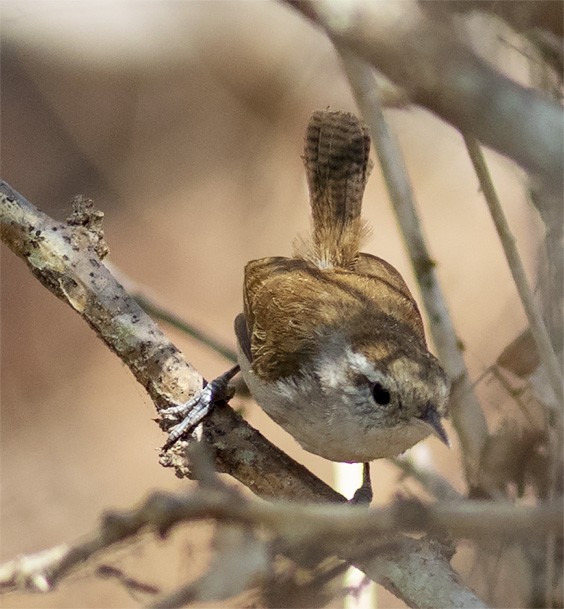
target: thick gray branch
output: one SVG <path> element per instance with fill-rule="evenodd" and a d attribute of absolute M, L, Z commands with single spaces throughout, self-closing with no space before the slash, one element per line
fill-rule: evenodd
<path fill-rule="evenodd" d="M 153 321 L 115 279 L 98 256 L 98 238 L 86 227 L 57 222 L 39 210 L 4 182 L 0 182 L 0 227 L 2 240 L 27 263 L 34 276 L 48 289 L 78 312 L 104 342 L 130 369 L 158 406 L 184 401 L 202 388 L 202 377 L 184 358 Z M 271 444 L 227 406 L 215 410 L 205 423 L 205 432 L 215 450 L 220 471 L 229 473 L 260 495 L 291 497 L 307 500 L 338 500 L 339 496 L 304 468 Z M 176 467 L 179 474 L 189 475 L 189 463 L 184 451 L 186 443 L 181 443 L 162 457 L 165 465 Z M 267 472 L 272 467 L 275 474 L 257 476 L 257 472 Z"/>
<path fill-rule="evenodd" d="M 85 226 L 71 225 L 55 221 L 40 211 L 4 182 L 0 182 L 0 235 L 9 248 L 27 263 L 31 271 L 48 289 L 78 312 L 108 346 L 130 369 L 158 406 L 185 400 L 202 387 L 202 377 L 184 360 L 183 356 L 115 279 L 101 261 L 99 237 Z M 204 434 L 215 453 L 216 465 L 220 471 L 230 474 L 260 496 L 310 501 L 343 502 L 344 498 L 272 444 L 243 420 L 229 406 L 216 408 L 204 422 Z M 379 580 L 412 607 L 452 606 L 474 608 L 483 606 L 480 600 L 459 582 L 447 559 L 430 542 L 406 540 L 410 545 L 409 552 L 391 552 L 384 558 L 355 560 L 355 564 L 372 579 Z M 161 458 L 163 464 L 175 467 L 178 475 L 190 476 L 190 465 L 185 451 L 186 443 L 181 441 Z M 433 577 L 425 575 L 425 596 L 421 595 L 421 583 L 408 576 L 416 560 L 423 564 L 433 564 Z M 345 551 L 342 556 L 354 560 L 355 553 L 349 554 Z"/>

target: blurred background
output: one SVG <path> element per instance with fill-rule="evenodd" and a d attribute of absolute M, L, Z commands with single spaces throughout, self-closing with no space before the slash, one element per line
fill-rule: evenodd
<path fill-rule="evenodd" d="M 1 90 L 2 178 L 45 212 L 61 220 L 70 214 L 70 198 L 79 193 L 91 198 L 105 214 L 104 227 L 112 264 L 162 305 L 233 347 L 232 321 L 241 308 L 242 269 L 248 260 L 273 255 L 291 255 L 294 236 L 308 230 L 307 190 L 301 159 L 304 129 L 312 110 L 328 107 L 357 111 L 338 59 L 326 37 L 286 6 L 274 2 L 54 2 L 2 2 L 2 85 Z M 7 248 L 1 247 L 2 358 L 1 363 L 1 561 L 73 540 L 93 528 L 104 508 L 132 506 L 154 488 L 182 489 L 191 483 L 158 466 L 158 448 L 165 438 L 153 420 L 154 406 L 126 368 L 73 311 L 45 290 Z M 403 148 L 425 230 L 473 378 L 478 379 L 510 341 L 527 325 L 460 134 L 427 112 L 412 108 L 388 110 L 388 116 Z M 207 532 L 203 524 L 175 535 L 173 544 L 138 543 L 125 549 L 132 572 L 159 586 L 172 586 L 201 569 Z M 526 178 L 510 160 L 488 153 L 492 175 L 531 274 L 542 227 L 525 194 Z M 13 595 L 2 598 L 3 607 L 136 607 L 141 602 L 114 583 L 78 576 L 47 596 Z M 365 195 L 365 217 L 374 229 L 363 249 L 388 260 L 401 271 L 418 300 L 418 292 L 377 165 Z M 527 83 L 527 62 L 500 25 L 467 15 L 463 24 L 474 47 L 514 78 Z M 276 444 L 331 484 L 332 464 L 306 453 L 251 402 L 236 397 L 232 404 Z M 206 378 L 212 378 L 230 366 L 219 355 L 163 324 L 165 331 Z M 456 442 L 450 451 L 432 438 L 416 450 L 462 491 L 462 477 Z M 383 461 L 372 468 L 377 503 L 387 502 L 400 488 L 397 469 Z M 477 385 L 485 407 L 494 413 L 506 394 L 488 377 Z M 523 576 L 518 571 L 508 574 L 499 593 L 508 605 Z M 457 559 L 470 583 L 480 589 L 476 567 L 461 554 Z M 404 607 L 398 599 L 379 589 L 381 607 Z"/>

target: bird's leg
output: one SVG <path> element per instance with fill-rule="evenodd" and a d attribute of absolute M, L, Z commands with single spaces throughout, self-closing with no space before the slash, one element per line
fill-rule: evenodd
<path fill-rule="evenodd" d="M 240 371 L 239 366 L 237 365 L 207 384 L 201 391 L 201 392 L 188 401 L 165 409 L 160 410 L 159 414 L 176 418 L 184 417 L 180 422 L 169 430 L 169 435 L 162 449 L 166 449 L 173 445 L 180 437 L 198 425 L 201 421 L 211 410 L 216 402 L 229 400 L 233 395 L 233 390 L 229 385 L 230 380 Z"/>
<path fill-rule="evenodd" d="M 352 505 L 368 505 L 372 502 L 373 495 L 370 477 L 370 464 L 366 462 L 363 465 L 363 477 L 362 484 L 355 492 L 352 499 L 348 502 Z"/>

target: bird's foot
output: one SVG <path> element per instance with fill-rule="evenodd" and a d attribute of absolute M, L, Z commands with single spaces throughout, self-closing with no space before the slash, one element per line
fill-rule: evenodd
<path fill-rule="evenodd" d="M 199 424 L 202 420 L 212 409 L 215 403 L 221 401 L 226 401 L 233 397 L 234 391 L 229 385 L 230 380 L 239 372 L 239 366 L 235 366 L 207 384 L 200 393 L 184 403 L 160 410 L 159 414 L 166 418 L 172 417 L 177 420 L 183 417 L 178 424 L 171 428 L 167 439 L 163 447 L 165 450 L 169 448 L 179 439 Z"/>

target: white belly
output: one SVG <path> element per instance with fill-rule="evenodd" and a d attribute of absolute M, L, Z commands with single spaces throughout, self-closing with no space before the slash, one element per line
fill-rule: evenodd
<path fill-rule="evenodd" d="M 304 391 L 304 386 L 309 383 L 294 384 L 285 380 L 267 384 L 261 381 L 252 370 L 246 357 L 240 352 L 239 359 L 242 374 L 255 400 L 269 416 L 295 438 L 304 449 L 327 459 L 339 462 L 366 462 L 385 457 L 397 456 L 429 435 L 430 431 L 422 426 L 406 423 L 391 427 L 385 426 L 379 416 L 377 407 L 368 417 L 366 413 L 355 411 L 343 403 L 328 404 L 317 390 Z M 344 403 L 346 395 L 342 394 Z"/>

